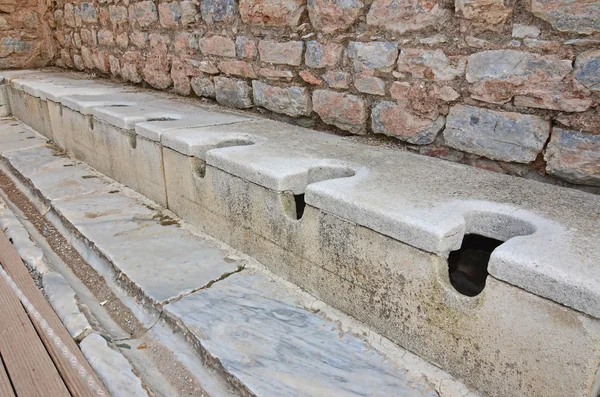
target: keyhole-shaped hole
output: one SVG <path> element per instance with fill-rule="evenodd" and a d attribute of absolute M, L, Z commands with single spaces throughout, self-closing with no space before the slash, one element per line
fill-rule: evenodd
<path fill-rule="evenodd" d="M 451 252 L 448 258 L 448 262 L 449 276 L 451 284 L 459 293 L 471 297 L 478 295 L 483 291 L 488 274 L 488 263 L 493 250 L 503 243 L 502 241 L 475 234 L 466 234 L 463 239 L 462 244 L 459 250 Z"/>

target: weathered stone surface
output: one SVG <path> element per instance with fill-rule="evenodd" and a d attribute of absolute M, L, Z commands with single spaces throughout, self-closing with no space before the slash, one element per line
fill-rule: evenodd
<path fill-rule="evenodd" d="M 410 48 L 401 50 L 398 60 L 397 71 L 410 73 L 413 78 L 425 78 L 431 80 L 449 81 L 463 75 L 465 71 L 466 59 L 460 56 L 448 58 L 442 50 L 427 50 L 421 49 Z"/>
<path fill-rule="evenodd" d="M 120 60 L 112 55 L 109 55 L 109 62 L 111 75 L 120 76 Z"/>
<path fill-rule="evenodd" d="M 434 89 L 434 95 L 439 99 L 443 101 L 448 102 L 454 101 L 460 98 L 462 96 L 451 87 L 447 86 L 438 87 L 440 86 L 435 86 Z"/>
<path fill-rule="evenodd" d="M 517 38 L 538 38 L 541 32 L 538 27 L 532 25 L 514 24 L 512 31 L 512 37 Z"/>
<path fill-rule="evenodd" d="M 263 62 L 275 64 L 283 64 L 295 66 L 299 66 L 302 61 L 303 42 L 299 41 L 292 41 L 279 43 L 274 41 L 263 40 L 259 43 L 258 48 L 261 60 Z"/>
<path fill-rule="evenodd" d="M 87 360 L 100 379 L 106 386 L 111 395 L 117 397 L 148 397 L 148 393 L 144 389 L 140 380 L 133 372 L 130 364 L 124 356 L 118 352 L 113 350 L 108 346 L 106 341 L 100 334 L 92 333 L 83 340 L 80 345 L 81 350 Z"/>
<path fill-rule="evenodd" d="M 109 18 L 113 25 L 116 25 L 126 23 L 128 18 L 128 14 L 127 7 L 120 5 L 109 5 Z"/>
<path fill-rule="evenodd" d="M 323 44 L 316 41 L 308 41 L 306 44 L 305 63 L 308 67 L 315 68 L 331 68 L 335 67 L 341 58 L 343 47 L 342 45 L 337 43 Z"/>
<path fill-rule="evenodd" d="M 86 317 L 79 309 L 75 292 L 68 283 L 59 273 L 53 272 L 49 272 L 43 276 L 42 280 L 45 293 L 49 301 L 72 337 L 77 341 L 81 340 L 90 333 L 92 329 Z"/>
<path fill-rule="evenodd" d="M 95 49 L 92 52 L 92 56 L 95 68 L 99 70 L 100 72 L 105 73 L 109 73 L 110 69 L 109 58 L 107 53 L 106 52 Z"/>
<path fill-rule="evenodd" d="M 238 36 L 236 39 L 236 48 L 237 56 L 241 58 L 254 59 L 257 55 L 257 48 L 256 43 L 252 40 L 246 37 L 242 36 Z"/>
<path fill-rule="evenodd" d="M 550 122 L 539 117 L 509 112 L 501 112 L 470 106 L 457 105 L 451 108 L 446 123 L 446 128 L 443 133 L 446 144 L 450 147 L 483 156 L 491 159 L 509 162 L 529 163 L 534 160 L 542 149 L 550 133 Z"/>
<path fill-rule="evenodd" d="M 240 15 L 244 23 L 249 24 L 253 24 L 269 26 L 297 26 L 305 8 L 305 4 L 304 0 L 240 0 L 239 5 Z"/>
<path fill-rule="evenodd" d="M 124 53 L 122 57 L 121 64 L 121 74 L 122 78 L 128 81 L 135 83 L 139 83 L 143 80 L 140 74 L 140 66 L 142 62 L 143 58 L 141 54 L 142 53 L 130 51 Z"/>
<path fill-rule="evenodd" d="M 372 4 L 367 16 L 367 24 L 400 33 L 420 30 L 443 23 L 451 16 L 451 11 L 442 8 L 435 2 L 427 0 L 375 0 Z"/>
<path fill-rule="evenodd" d="M 173 91 L 179 94 L 186 96 L 190 95 L 191 91 L 190 77 L 195 74 L 193 69 L 187 61 L 188 60 L 177 57 L 175 57 L 172 62 L 171 71 L 171 78 L 173 82 Z"/>
<path fill-rule="evenodd" d="M 504 24 L 512 12 L 512 9 L 505 6 L 504 0 L 455 0 L 455 10 L 457 15 L 465 19 L 471 20 L 477 25 L 487 29 L 493 29 L 495 25 L 500 25 Z"/>
<path fill-rule="evenodd" d="M 299 74 L 300 78 L 306 82 L 307 83 L 312 85 L 321 86 L 323 85 L 323 81 L 318 77 L 311 72 L 309 71 L 300 71 Z"/>
<path fill-rule="evenodd" d="M 98 19 L 96 10 L 93 4 L 88 2 L 82 2 L 79 6 L 79 15 L 81 16 L 82 22 L 87 23 L 96 23 Z"/>
<path fill-rule="evenodd" d="M 591 50 L 582 53 L 577 56 L 575 63 L 575 68 L 574 72 L 575 78 L 587 88 L 594 91 L 600 91 L 600 50 Z"/>
<path fill-rule="evenodd" d="M 142 27 L 146 27 L 150 25 L 158 20 L 158 12 L 156 7 L 153 1 L 142 1 L 134 3 L 129 6 L 129 18 L 130 18 Z"/>
<path fill-rule="evenodd" d="M 357 0 L 308 0 L 307 2 L 309 17 L 313 27 L 317 30 L 328 34 L 340 30 L 344 30 L 351 26 L 358 18 L 364 5 L 363 1 Z"/>
<path fill-rule="evenodd" d="M 201 16 L 205 23 L 210 24 L 220 22 L 234 22 L 236 11 L 236 0 L 203 0 L 200 6 Z"/>
<path fill-rule="evenodd" d="M 237 108 L 248 108 L 252 106 L 252 101 L 250 95 L 251 90 L 249 85 L 244 81 L 232 79 L 224 77 L 214 77 L 216 99 L 220 104 Z"/>
<path fill-rule="evenodd" d="M 568 130 L 559 128 L 553 128 L 550 141 L 546 150 L 545 157 L 547 164 L 546 171 L 551 174 L 574 183 L 581 184 L 600 186 L 600 134 L 588 134 L 577 131 Z"/>
<path fill-rule="evenodd" d="M 522 78 L 533 76 L 540 76 L 538 81 L 542 80 L 559 81 L 572 71 L 571 61 L 566 59 L 560 59 L 555 56 L 543 56 L 526 52 L 514 50 L 491 50 L 472 54 L 468 59 L 466 73 L 467 81 L 471 83 L 486 79 L 505 79 L 511 76 Z"/>
<path fill-rule="evenodd" d="M 252 82 L 253 92 L 253 96 L 255 105 L 260 106 L 277 113 L 282 113 L 292 117 L 305 116 L 311 114 L 311 101 L 309 93 L 307 89 L 303 87 L 292 86 L 284 88 L 269 85 L 259 81 L 255 80 Z"/>
<path fill-rule="evenodd" d="M 149 36 L 147 32 L 137 31 L 135 31 L 130 34 L 130 40 L 133 45 L 139 48 L 144 48 L 148 45 Z"/>
<path fill-rule="evenodd" d="M 168 48 L 171 41 L 169 35 L 151 34 L 149 38 L 151 51 L 148 55 L 142 71 L 143 79 L 152 86 L 158 89 L 164 89 L 168 88 L 173 84 L 170 71 L 171 67 L 171 57 L 168 53 Z"/>
<path fill-rule="evenodd" d="M 517 107 L 527 107 L 556 110 L 568 112 L 582 112 L 586 110 L 594 103 L 590 96 L 590 92 L 582 86 L 568 77 L 564 82 L 544 82 L 532 84 L 515 84 L 505 96 L 514 95 L 514 105 Z M 480 87 L 482 91 L 496 91 L 483 83 Z M 486 94 L 478 94 L 482 96 Z"/>
<path fill-rule="evenodd" d="M 73 62 L 75 69 L 81 71 L 85 69 L 85 66 L 83 62 L 83 58 L 78 54 L 74 54 L 73 57 Z"/>
<path fill-rule="evenodd" d="M 356 88 L 359 92 L 375 95 L 385 95 L 385 82 L 381 79 L 376 77 L 370 76 L 363 76 L 356 79 L 354 84 Z"/>
<path fill-rule="evenodd" d="M 351 78 L 350 74 L 342 71 L 329 71 L 322 75 L 323 79 L 330 88 L 344 89 L 348 88 L 350 84 Z"/>
<path fill-rule="evenodd" d="M 129 46 L 129 37 L 127 33 L 128 32 L 120 32 L 116 37 L 116 43 L 118 47 L 124 50 Z"/>
<path fill-rule="evenodd" d="M 244 61 L 221 61 L 218 65 L 219 69 L 225 74 L 247 78 L 256 78 L 257 76 L 252 64 Z"/>
<path fill-rule="evenodd" d="M 261 68 L 259 71 L 259 75 L 266 78 L 270 80 L 279 80 L 284 79 L 289 81 L 293 79 L 294 75 L 293 71 L 287 70 L 278 70 L 271 68 Z"/>
<path fill-rule="evenodd" d="M 180 23 L 184 26 L 190 25 L 196 22 L 196 18 L 198 13 L 198 6 L 196 1 L 191 0 L 189 1 L 181 1 L 181 16 Z"/>
<path fill-rule="evenodd" d="M 531 12 L 536 16 L 550 23 L 556 29 L 560 31 L 589 34 L 600 31 L 600 2 L 596 1 L 544 0 L 531 0 Z"/>
<path fill-rule="evenodd" d="M 219 73 L 219 70 L 215 64 L 211 61 L 201 61 L 193 64 L 199 69 L 197 70 L 201 71 L 201 72 L 213 75 Z"/>
<path fill-rule="evenodd" d="M 222 36 L 213 36 L 206 38 L 201 38 L 199 41 L 199 47 L 202 54 L 207 55 L 213 55 L 229 57 L 236 57 L 236 50 L 234 41 L 230 38 Z"/>
<path fill-rule="evenodd" d="M 572 69 L 571 60 L 562 60 L 554 56 L 545 56 L 513 50 L 496 50 L 483 52 L 471 55 L 468 60 L 467 71 L 467 81 L 476 83 L 469 88 L 473 98 L 479 100 L 491 103 L 506 103 L 514 97 L 518 106 L 532 107 L 566 111 L 583 111 L 590 107 L 592 102 L 584 86 L 575 82 L 568 76 Z"/>
<path fill-rule="evenodd" d="M 158 7 L 159 19 L 161 26 L 165 27 L 170 28 L 177 26 L 179 21 L 181 18 L 181 8 L 179 2 L 169 2 L 171 3 L 161 2 Z"/>
<path fill-rule="evenodd" d="M 315 90 L 312 97 L 313 105 L 313 109 L 321 118 L 325 123 L 334 125 L 341 129 L 357 134 L 364 134 L 367 115 L 366 106 L 363 99 L 354 95 L 326 90 Z"/>
<path fill-rule="evenodd" d="M 191 87 L 196 94 L 201 97 L 215 98 L 216 94 L 215 93 L 215 86 L 213 82 L 210 78 L 206 77 L 192 77 L 191 80 Z"/>
<path fill-rule="evenodd" d="M 384 101 L 376 105 L 372 111 L 372 128 L 375 133 L 379 133 L 395 137 L 399 139 L 410 143 L 419 145 L 428 144 L 434 141 L 437 135 L 442 129 L 445 123 L 445 119 L 442 115 L 432 121 L 425 118 L 419 117 L 409 111 L 406 106 L 401 105 L 388 101 Z"/>
<path fill-rule="evenodd" d="M 368 43 L 356 42 L 350 42 L 348 46 L 348 55 L 353 62 L 353 64 L 355 71 L 361 71 L 367 69 L 374 69 L 387 72 L 392 70 L 398 56 L 398 51 L 397 44 L 392 42 L 372 42 Z"/>
<path fill-rule="evenodd" d="M 531 38 L 526 38 L 522 41 L 526 47 L 538 49 L 548 52 L 553 51 L 557 51 L 560 47 L 560 43 L 555 41 L 542 40 Z"/>
<path fill-rule="evenodd" d="M 103 29 L 99 31 L 98 31 L 97 35 L 98 39 L 98 44 L 100 45 L 109 46 L 113 46 L 114 44 L 114 35 L 112 31 L 107 29 Z"/>

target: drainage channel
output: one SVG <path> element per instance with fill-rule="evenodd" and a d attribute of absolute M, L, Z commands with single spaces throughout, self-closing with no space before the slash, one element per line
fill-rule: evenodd
<path fill-rule="evenodd" d="M 105 278 L 96 272 L 81 255 L 45 216 L 30 199 L 13 181 L 5 172 L 0 170 L 0 194 L 9 208 L 29 234 L 29 238 L 42 249 L 44 256 L 53 270 L 61 275 L 75 292 L 79 308 L 88 320 L 94 331 L 100 334 L 114 350 L 122 354 L 130 363 L 135 374 L 141 379 L 143 387 L 149 396 L 166 396 L 231 397 L 235 395 L 218 375 L 204 366 L 201 358 L 181 335 L 176 333 L 153 313 L 136 313 L 145 320 L 143 325 L 123 301 L 131 301 L 120 289 L 108 285 Z"/>

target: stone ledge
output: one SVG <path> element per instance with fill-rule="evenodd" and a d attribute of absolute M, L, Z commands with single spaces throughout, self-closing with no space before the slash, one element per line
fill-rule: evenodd
<path fill-rule="evenodd" d="M 194 154 L 210 165 L 270 189 L 305 194 L 307 204 L 369 228 L 423 250 L 443 256 L 459 248 L 464 234 L 476 233 L 507 241 L 493 252 L 490 262 L 490 273 L 501 280 L 596 317 L 600 317 L 600 272 L 595 265 L 600 262 L 596 221 L 588 215 L 600 212 L 597 196 L 572 190 L 493 173 L 439 160 L 353 143 L 342 138 L 277 122 L 236 119 L 239 123 L 233 125 L 198 127 L 198 116 L 193 116 L 201 107 L 191 106 L 157 93 L 141 91 L 127 94 L 129 99 L 145 105 L 92 108 L 92 115 L 116 127 L 134 131 L 137 123 L 144 122 L 139 131 L 153 130 L 153 138 L 161 137 L 162 144 L 170 148 L 194 147 L 193 151 L 185 150 L 185 155 Z M 4 75 L 14 89 L 23 90 L 40 99 L 52 97 L 62 102 L 72 101 L 65 87 L 88 86 L 88 81 L 42 72 L 19 72 L 12 78 L 10 72 Z M 205 109 L 207 115 L 228 124 L 232 116 Z M 122 103 L 116 94 L 106 94 L 105 104 L 112 95 L 116 103 Z M 168 122 L 155 120 L 176 119 L 173 130 Z M 85 96 L 78 90 L 78 98 L 85 102 Z M 97 91 L 91 90 L 90 95 L 98 96 Z"/>

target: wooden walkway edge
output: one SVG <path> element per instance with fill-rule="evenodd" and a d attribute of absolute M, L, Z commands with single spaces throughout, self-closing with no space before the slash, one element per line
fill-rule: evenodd
<path fill-rule="evenodd" d="M 83 367 L 101 389 L 100 393 L 93 391 L 88 385 L 88 377 L 82 377 L 63 354 L 58 346 L 52 342 L 35 320 L 29 317 L 12 289 L 4 279 L 0 277 L 0 365 L 0 387 L 0 395 L 10 396 L 14 387 L 17 396 L 61 396 L 88 397 L 109 396 L 104 387 L 60 320 L 35 283 L 14 247 L 5 235 L 0 232 L 0 263 L 2 267 L 39 313 L 63 344 Z M 10 388 L 10 392 L 4 392 Z"/>

